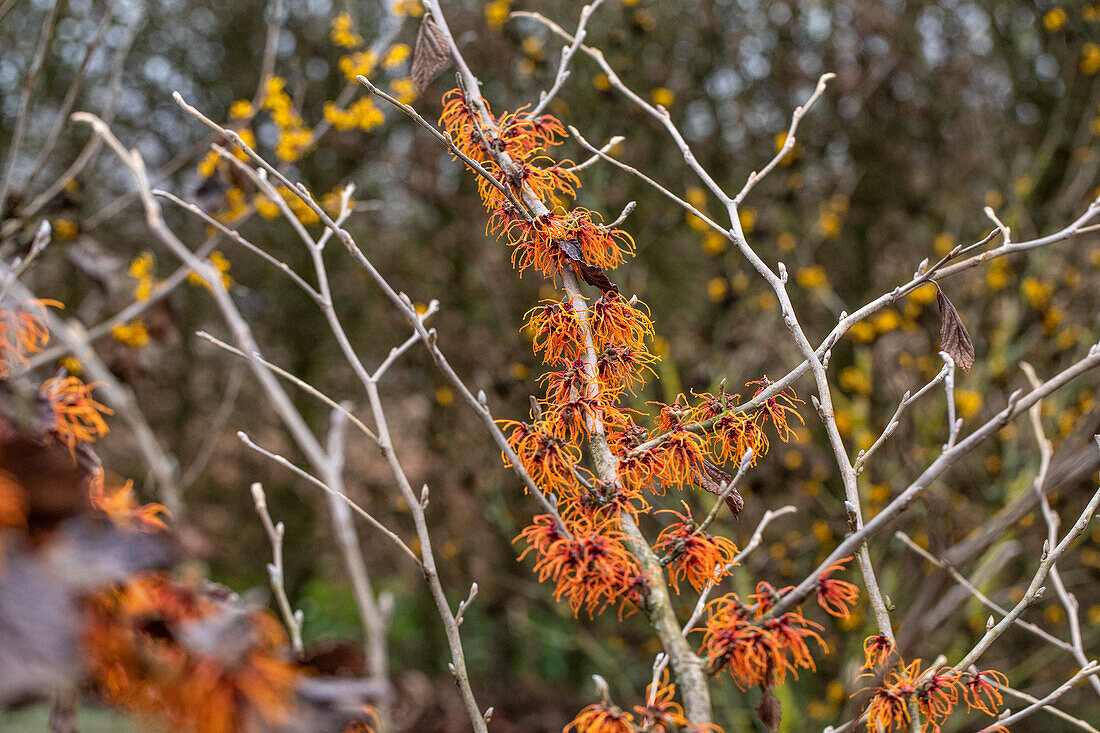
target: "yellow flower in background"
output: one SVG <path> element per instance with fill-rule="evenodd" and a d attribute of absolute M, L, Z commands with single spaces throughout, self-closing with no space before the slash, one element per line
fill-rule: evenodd
<path fill-rule="evenodd" d="M 782 252 L 788 252 L 793 250 L 797 245 L 797 239 L 791 232 L 782 232 L 777 238 L 777 245 Z"/>
<path fill-rule="evenodd" d="M 713 302 L 719 302 L 724 299 L 728 291 L 727 281 L 723 278 L 712 278 L 708 283 L 707 288 L 708 298 Z"/>
<path fill-rule="evenodd" d="M 412 79 L 407 77 L 395 79 L 390 83 L 390 88 L 395 98 L 402 104 L 410 104 L 416 99 L 417 95 L 415 84 Z"/>
<path fill-rule="evenodd" d="M 197 172 L 200 177 L 204 179 L 213 176 L 216 170 L 220 157 L 218 153 L 214 151 L 209 151 L 204 157 L 197 166 Z"/>
<path fill-rule="evenodd" d="M 919 287 L 909 294 L 909 300 L 914 303 L 920 305 L 926 305 L 935 301 L 937 294 L 937 288 L 935 284 L 931 283 L 927 283 Z"/>
<path fill-rule="evenodd" d="M 956 406 L 961 417 L 967 418 L 972 417 L 977 414 L 982 404 L 982 397 L 980 393 L 972 390 L 955 390 L 955 396 Z"/>
<path fill-rule="evenodd" d="M 377 64 L 377 55 L 368 50 L 353 53 L 341 57 L 338 62 L 338 67 L 349 81 L 355 81 L 356 76 L 360 75 L 365 76 L 369 76 Z"/>
<path fill-rule="evenodd" d="M 112 337 L 121 343 L 136 348 L 145 345 L 149 340 L 149 333 L 144 323 L 140 320 L 134 320 L 126 324 L 118 324 L 112 327 L 111 332 Z"/>
<path fill-rule="evenodd" d="M 872 383 L 868 376 L 856 367 L 850 366 L 841 370 L 838 380 L 841 388 L 849 392 L 864 395 L 870 395 L 872 391 Z"/>
<path fill-rule="evenodd" d="M 230 267 L 230 262 L 220 251 L 216 250 L 210 254 L 207 261 L 215 267 L 220 274 L 223 287 L 227 289 L 231 287 L 234 281 L 232 277 L 228 274 Z M 203 277 L 196 272 L 192 271 L 187 275 L 187 280 L 190 284 L 210 289 L 210 287 Z"/>
<path fill-rule="evenodd" d="M 1092 75 L 1100 71 L 1100 44 L 1093 42 L 1084 43 L 1082 50 L 1082 56 L 1079 65 L 1081 72 L 1086 75 Z"/>
<path fill-rule="evenodd" d="M 827 277 L 823 267 L 817 266 L 801 268 L 796 272 L 796 282 L 802 287 L 808 289 L 816 289 L 824 287 L 827 283 Z"/>
<path fill-rule="evenodd" d="M 233 119 L 249 119 L 255 115 L 255 110 L 252 104 L 249 100 L 242 99 L 234 102 L 230 105 L 229 112 L 229 116 Z"/>
<path fill-rule="evenodd" d="M 60 218 L 54 220 L 51 224 L 53 234 L 56 240 L 61 241 L 70 241 L 74 239 L 78 232 L 78 227 L 76 223 L 67 219 Z"/>
<path fill-rule="evenodd" d="M 70 356 L 63 356 L 58 361 L 58 366 L 66 370 L 67 373 L 73 376 L 80 376 L 84 371 L 82 363 L 74 357 Z"/>
<path fill-rule="evenodd" d="M 391 10 L 393 14 L 399 17 L 420 17 L 423 13 L 423 7 L 420 0 L 394 0 L 391 6 Z"/>
<path fill-rule="evenodd" d="M 667 88 L 663 87 L 657 87 L 651 93 L 651 97 L 654 103 L 654 104 L 669 108 L 675 101 L 675 96 L 674 92 Z"/>
<path fill-rule="evenodd" d="M 752 232 L 755 226 L 756 218 L 755 208 L 747 207 L 738 211 L 739 222 L 742 228 L 743 232 L 747 234 Z"/>
<path fill-rule="evenodd" d="M 1068 19 L 1066 11 L 1060 7 L 1055 7 L 1043 15 L 1043 24 L 1046 30 L 1050 32 L 1056 32 L 1064 26 Z"/>
<path fill-rule="evenodd" d="M 934 246 L 936 254 L 942 257 L 947 255 L 955 246 L 955 237 L 951 234 L 946 232 L 942 232 L 935 237 Z"/>
<path fill-rule="evenodd" d="M 1049 283 L 1044 283 L 1033 277 L 1026 277 L 1021 285 L 1022 289 L 1031 306 L 1036 309 L 1039 309 L 1046 305 L 1053 290 L 1053 286 Z"/>
<path fill-rule="evenodd" d="M 818 220 L 817 225 L 819 231 L 824 238 L 828 240 L 836 239 L 839 235 L 841 230 L 841 220 L 838 215 L 831 211 L 821 212 Z"/>
<path fill-rule="evenodd" d="M 703 240 L 703 249 L 706 254 L 713 256 L 720 254 L 728 248 L 728 239 L 721 234 L 712 230 L 708 230 L 704 235 Z"/>
<path fill-rule="evenodd" d="M 609 77 L 605 73 L 600 73 L 593 76 L 592 79 L 593 86 L 599 91 L 605 91 L 609 90 L 611 86 Z"/>
<path fill-rule="evenodd" d="M 154 263 L 152 254 L 144 251 L 130 263 L 128 270 L 130 276 L 138 281 L 135 287 L 134 296 L 136 300 L 143 302 L 150 298 L 155 281 L 153 270 Z"/>
<path fill-rule="evenodd" d="M 451 404 L 454 399 L 453 391 L 447 387 L 440 387 L 436 393 L 436 400 L 439 405 L 445 407 Z"/>
<path fill-rule="evenodd" d="M 706 202 L 706 194 L 701 187 L 688 187 L 685 193 L 685 200 L 697 209 L 702 210 L 705 208 Z"/>
<path fill-rule="evenodd" d="M 542 39 L 534 36 L 526 36 L 521 43 L 521 48 L 526 57 L 532 60 L 538 61 L 544 59 L 544 45 Z"/>
<path fill-rule="evenodd" d="M 484 12 L 487 25 L 494 30 L 499 30 L 508 19 L 511 8 L 511 0 L 491 0 L 485 6 Z"/>
<path fill-rule="evenodd" d="M 896 329 L 901 325 L 901 318 L 897 311 L 890 309 L 885 309 L 876 315 L 872 321 L 872 326 L 878 334 L 882 334 L 887 333 Z"/>
<path fill-rule="evenodd" d="M 850 329 L 849 332 L 856 341 L 865 343 L 871 341 L 875 335 L 875 330 L 872 325 L 864 321 L 856 322 Z"/>
<path fill-rule="evenodd" d="M 394 45 L 388 50 L 383 58 L 382 65 L 385 69 L 390 69 L 400 65 L 410 56 L 411 52 L 410 48 L 407 44 L 399 43 Z"/>
<path fill-rule="evenodd" d="M 292 162 L 298 160 L 304 151 L 312 142 L 312 132 L 307 129 L 289 129 L 283 131 L 280 136 L 275 149 L 276 155 L 285 162 Z"/>
<path fill-rule="evenodd" d="M 333 19 L 330 38 L 334 45 L 346 48 L 355 48 L 362 44 L 363 40 L 361 36 L 352 32 L 352 20 L 350 16 L 347 12 L 342 12 Z"/>
<path fill-rule="evenodd" d="M 276 218 L 279 214 L 279 208 L 274 202 L 265 196 L 261 195 L 257 195 L 254 200 L 254 205 L 257 212 L 261 217 L 268 220 Z"/>

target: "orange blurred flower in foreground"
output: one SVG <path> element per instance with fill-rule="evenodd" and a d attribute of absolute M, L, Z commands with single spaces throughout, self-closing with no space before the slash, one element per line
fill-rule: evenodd
<path fill-rule="evenodd" d="M 111 409 L 99 403 L 92 398 L 92 391 L 96 385 L 85 384 L 79 377 L 73 376 L 58 377 L 47 379 L 42 385 L 41 393 L 53 409 L 55 417 L 53 434 L 72 451 L 80 443 L 91 443 L 110 431 L 102 415 L 114 413 Z"/>
<path fill-rule="evenodd" d="M 168 528 L 161 516 L 170 516 L 168 509 L 159 503 L 141 505 L 137 502 L 133 490 L 133 481 L 128 480 L 121 486 L 107 487 L 104 473 L 102 469 L 92 477 L 89 495 L 93 507 L 105 513 L 116 526 L 123 528 L 133 528 L 143 531 L 167 530 Z"/>
<path fill-rule="evenodd" d="M 223 590 L 186 585 L 159 574 L 137 577 L 117 590 L 103 593 L 89 601 L 89 620 L 84 637 L 90 673 L 99 692 L 108 703 L 142 714 L 161 716 L 173 730 L 230 733 L 244 729 L 250 721 L 276 725 L 288 720 L 297 672 L 279 653 L 285 642 L 281 626 L 267 611 L 252 610 L 245 613 L 218 596 Z"/>
<path fill-rule="evenodd" d="M 49 333 L 43 322 L 43 317 L 46 307 L 62 308 L 63 304 L 55 300 L 40 299 L 0 309 L 0 377 L 8 377 L 16 364 L 26 365 L 28 354 L 39 353 L 49 341 Z"/>

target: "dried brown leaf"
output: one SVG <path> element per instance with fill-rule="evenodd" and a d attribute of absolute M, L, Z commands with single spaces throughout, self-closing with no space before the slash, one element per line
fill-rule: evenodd
<path fill-rule="evenodd" d="M 703 471 L 697 474 L 696 478 L 701 488 L 720 497 L 733 477 L 709 461 L 704 458 L 703 463 Z M 726 504 L 735 518 L 739 517 L 744 507 L 744 499 L 737 490 L 733 489 L 724 500 Z"/>
<path fill-rule="evenodd" d="M 964 372 L 968 372 L 975 361 L 975 351 L 973 343 L 956 309 L 942 290 L 937 289 L 937 302 L 942 317 L 941 332 L 941 350 L 948 354 Z"/>
<path fill-rule="evenodd" d="M 755 711 L 758 718 L 768 729 L 774 733 L 778 730 L 781 722 L 781 705 L 779 700 L 772 692 L 770 686 L 761 686 L 762 694 L 761 700 Z"/>
<path fill-rule="evenodd" d="M 416 88 L 417 94 L 422 94 L 433 79 L 449 65 L 451 58 L 446 35 L 427 13 L 421 22 L 414 48 L 410 74 Z"/>

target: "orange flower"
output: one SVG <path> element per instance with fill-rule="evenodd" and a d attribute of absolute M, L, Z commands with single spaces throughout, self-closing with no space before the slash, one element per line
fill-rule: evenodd
<path fill-rule="evenodd" d="M 586 392 L 594 396 L 584 396 L 574 395 L 573 398 L 561 404 L 552 405 L 547 413 L 546 420 L 551 433 L 571 443 L 578 443 L 581 438 L 589 434 L 590 425 L 602 423 L 607 409 L 601 403 L 594 387 L 585 386 Z"/>
<path fill-rule="evenodd" d="M 651 682 L 646 688 L 646 705 L 635 706 L 634 710 L 638 715 L 642 730 L 651 733 L 671 733 L 689 724 L 684 716 L 683 707 L 674 701 L 675 691 L 675 685 L 669 681 L 669 673 L 667 667 L 663 672 L 659 681 Z"/>
<path fill-rule="evenodd" d="M 764 404 L 755 415 L 761 425 L 768 421 L 772 423 L 780 439 L 786 443 L 793 434 L 793 430 L 789 426 L 788 418 L 792 414 L 801 424 L 805 424 L 797 410 L 796 404 L 805 404 L 802 400 L 798 399 L 793 390 L 789 389 L 780 392 L 767 399 Z M 746 386 L 759 385 L 753 397 L 758 395 L 771 385 L 770 381 L 765 375 L 762 379 L 747 383 Z"/>
<path fill-rule="evenodd" d="M 89 620 L 84 637 L 90 674 L 101 696 L 110 704 L 140 713 L 163 716 L 171 729 L 224 733 L 242 730 L 247 720 L 261 720 L 274 728 L 287 722 L 297 673 L 291 664 L 282 659 L 279 651 L 286 642 L 278 622 L 266 611 L 249 611 L 240 617 L 241 607 L 230 606 L 219 596 L 175 582 L 163 575 L 140 576 L 116 591 L 101 594 L 89 602 Z M 236 618 L 232 636 L 221 628 Z"/>
<path fill-rule="evenodd" d="M 603 220 L 598 213 L 578 207 L 568 213 L 565 224 L 568 231 L 568 237 L 576 241 L 587 264 L 606 269 L 613 269 L 624 263 L 628 256 L 634 256 L 635 244 L 631 236 L 623 230 L 607 227 L 595 220 Z"/>
<path fill-rule="evenodd" d="M 591 615 L 601 612 L 610 604 L 618 600 L 631 589 L 640 572 L 637 562 L 624 545 L 625 536 L 607 521 L 601 522 L 579 519 L 571 523 L 569 528 L 573 538 L 552 534 L 545 520 L 537 521 L 535 525 L 526 529 L 517 539 L 523 538 L 530 543 L 519 559 L 532 550 L 536 552 L 535 570 L 541 583 L 551 579 L 557 583 L 553 594 L 556 601 L 566 598 L 575 616 L 583 608 Z"/>
<path fill-rule="evenodd" d="M 887 661 L 893 650 L 893 644 L 889 637 L 880 634 L 867 637 L 863 643 L 863 647 L 865 655 L 865 664 L 861 669 L 868 670 L 872 670 L 876 668 Z"/>
<path fill-rule="evenodd" d="M 803 668 L 815 671 L 816 666 L 807 641 L 812 640 L 816 642 L 823 652 L 828 650 L 824 641 L 814 629 L 821 630 L 821 626 L 804 618 L 799 612 L 792 611 L 775 618 L 765 620 L 764 625 L 774 638 L 777 644 L 787 655 L 784 666 L 775 670 L 775 678 L 777 682 L 782 682 L 788 669 L 797 676 L 797 670 Z"/>
<path fill-rule="evenodd" d="M 719 418 L 712 427 L 712 434 L 715 438 L 714 445 L 717 456 L 722 462 L 740 461 L 748 449 L 753 450 L 752 464 L 754 465 L 759 457 L 768 454 L 769 443 L 764 431 L 756 421 L 744 413 L 728 413 Z"/>
<path fill-rule="evenodd" d="M 573 467 L 581 461 L 580 449 L 559 437 L 555 437 L 547 424 L 543 421 L 534 425 L 501 419 L 500 424 L 503 430 L 510 430 L 508 441 L 525 470 L 540 487 L 560 493 L 575 493 L 577 483 L 573 475 Z M 507 465 L 507 457 L 502 454 L 502 458 Z"/>
<path fill-rule="evenodd" d="M 918 708 L 926 719 L 925 726 L 932 730 L 938 731 L 941 723 L 946 719 L 958 704 L 959 683 L 958 676 L 952 668 L 943 668 L 923 676 L 919 684 L 916 696 Z"/>
<path fill-rule="evenodd" d="M 490 159 L 477 125 L 474 120 L 476 113 L 471 109 L 463 93 L 458 88 L 448 91 L 443 97 L 444 104 L 439 123 L 449 134 L 456 147 L 468 157 L 481 163 L 487 163 Z"/>
<path fill-rule="evenodd" d="M 528 325 L 533 335 L 532 342 L 534 353 L 543 352 L 543 363 L 570 363 L 584 352 L 586 341 L 579 317 L 575 311 L 571 299 L 567 297 L 560 302 L 548 300 L 527 313 Z"/>
<path fill-rule="evenodd" d="M 737 547 L 729 539 L 697 531 L 695 523 L 685 505 L 685 514 L 669 510 L 663 510 L 677 517 L 677 521 L 663 529 L 653 547 L 656 553 L 666 555 L 669 559 L 669 576 L 674 590 L 678 595 L 680 580 L 685 579 L 698 592 L 708 583 L 725 575 L 727 566 L 731 565 L 737 553 Z"/>
<path fill-rule="evenodd" d="M 522 275 L 527 268 L 534 268 L 547 277 L 556 279 L 568 259 L 563 250 L 560 243 L 568 239 L 569 235 L 561 216 L 550 212 L 528 220 L 514 215 L 510 205 L 494 214 L 489 223 L 490 229 L 506 236 L 508 246 L 513 248 L 511 259 L 513 267 Z"/>
<path fill-rule="evenodd" d="M 846 569 L 844 565 L 853 558 L 848 557 L 833 564 L 819 576 L 817 584 L 817 602 L 829 614 L 839 618 L 848 618 L 850 614 L 848 606 L 854 604 L 859 598 L 859 589 L 854 584 L 828 577 L 832 572 Z"/>
<path fill-rule="evenodd" d="M 617 401 L 625 390 L 634 395 L 637 387 L 645 382 L 644 370 L 654 371 L 648 366 L 657 359 L 646 351 L 608 343 L 599 352 L 596 363 L 597 376 L 601 390 L 609 401 Z"/>
<path fill-rule="evenodd" d="M 571 731 L 575 733 L 633 733 L 637 730 L 633 724 L 633 716 L 608 702 L 602 702 L 587 706 L 563 729 L 563 733 Z"/>
<path fill-rule="evenodd" d="M 653 336 L 654 330 L 653 323 L 643 310 L 644 304 L 627 302 L 621 295 L 613 291 L 605 293 L 589 308 L 589 324 L 593 337 L 598 344 L 614 344 L 644 351 L 644 340 Z"/>
<path fill-rule="evenodd" d="M 1000 672 L 995 670 L 963 673 L 963 697 L 967 704 L 968 713 L 974 708 L 994 717 L 1003 703 L 1003 698 L 998 688 L 1009 684 L 1008 678 Z"/>
<path fill-rule="evenodd" d="M 648 452 L 655 456 L 653 471 L 653 475 L 658 478 L 663 486 L 681 486 L 694 484 L 697 475 L 703 471 L 703 439 L 698 435 L 678 428 L 660 445 Z"/>
<path fill-rule="evenodd" d="M 709 656 L 711 668 L 718 672 L 727 671 L 740 689 L 746 689 L 751 686 L 769 684 L 772 676 L 783 673 L 786 665 L 783 649 L 772 633 L 748 620 L 749 612 L 734 593 L 711 601 L 707 606 L 703 642 L 699 654 Z"/>
<path fill-rule="evenodd" d="M 882 733 L 892 731 L 902 731 L 906 729 L 910 719 L 907 696 L 886 687 L 881 687 L 876 689 L 865 713 L 868 733 Z"/>
<path fill-rule="evenodd" d="M 91 393 L 95 386 L 86 384 L 78 377 L 72 376 L 50 378 L 43 383 L 40 391 L 43 397 L 48 401 L 54 412 L 53 434 L 72 451 L 81 442 L 93 442 L 110 431 L 102 414 L 113 414 L 112 410 L 94 400 Z"/>
<path fill-rule="evenodd" d="M 63 304 L 55 300 L 40 299 L 30 300 L 23 304 L 16 304 L 10 308 L 0 309 L 0 377 L 8 377 L 15 363 L 27 365 L 27 355 L 40 352 L 49 341 L 49 333 L 43 322 L 46 307 L 62 308 Z"/>
<path fill-rule="evenodd" d="M 107 488 L 104 473 L 101 468 L 92 478 L 89 497 L 93 507 L 105 513 L 115 525 L 124 528 L 135 528 L 141 531 L 168 530 L 167 526 L 160 516 L 170 516 L 168 509 L 159 503 L 140 505 L 136 501 L 133 490 L 133 481 L 127 480 L 124 485 Z"/>

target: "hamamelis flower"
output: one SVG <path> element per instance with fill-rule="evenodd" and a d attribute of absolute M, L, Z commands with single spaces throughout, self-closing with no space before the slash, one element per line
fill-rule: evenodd
<path fill-rule="evenodd" d="M 228 608 L 215 596 L 160 575 L 140 576 L 116 591 L 107 592 L 90 601 L 84 641 L 90 675 L 100 695 L 111 704 L 140 713 L 162 716 L 170 729 L 229 733 L 260 725 L 277 729 L 287 722 L 297 674 L 293 666 L 278 655 L 285 641 L 280 624 L 267 612 Z M 231 622 L 233 633 L 227 631 Z"/>
<path fill-rule="evenodd" d="M 598 396 L 574 396 L 571 400 L 551 406 L 546 415 L 546 421 L 551 433 L 571 443 L 577 443 L 584 437 L 588 435 L 593 426 L 603 423 L 608 411 L 601 403 Z M 594 388 L 589 392 L 595 392 Z"/>
<path fill-rule="evenodd" d="M 585 338 L 583 329 L 570 297 L 560 301 L 544 301 L 526 314 L 531 332 L 534 353 L 542 352 L 544 363 L 570 363 L 585 349 Z"/>
<path fill-rule="evenodd" d="M 143 531 L 165 530 L 169 529 L 160 516 L 170 516 L 169 510 L 160 503 L 139 504 L 133 492 L 133 482 L 128 480 L 121 486 L 107 487 L 104 472 L 100 470 L 92 477 L 89 493 L 89 498 L 93 507 L 105 513 L 110 520 L 118 527 Z"/>
<path fill-rule="evenodd" d="M 764 620 L 764 626 L 775 640 L 776 644 L 786 655 L 783 665 L 774 670 L 775 682 L 782 683 L 788 670 L 797 675 L 797 670 L 801 668 L 816 670 L 816 665 L 807 641 L 812 639 L 824 652 L 828 649 L 824 641 L 817 632 L 821 626 L 804 618 L 798 611 L 792 611 L 775 618 Z"/>
<path fill-rule="evenodd" d="M 672 733 L 688 725 L 682 706 L 674 701 L 675 685 L 669 681 L 669 675 L 667 667 L 658 681 L 651 682 L 646 688 L 646 704 L 635 706 L 634 710 L 638 716 L 641 730 L 651 733 Z"/>
<path fill-rule="evenodd" d="M 596 363 L 597 377 L 601 391 L 609 401 L 617 401 L 625 391 L 635 396 L 637 388 L 645 383 L 645 370 L 653 372 L 650 366 L 657 358 L 645 351 L 615 344 L 606 344 L 599 351 Z"/>
<path fill-rule="evenodd" d="M 748 620 L 748 611 L 735 594 L 729 594 L 708 603 L 706 611 L 707 617 L 703 627 L 704 637 L 699 654 L 709 656 L 711 669 L 718 672 L 727 671 L 737 686 L 742 689 L 768 682 L 770 677 L 785 668 L 784 651 L 772 633 Z"/>
<path fill-rule="evenodd" d="M 579 519 L 570 524 L 571 538 L 563 536 L 551 537 L 544 520 L 535 530 L 530 527 L 516 539 L 533 537 L 535 541 L 519 556 L 521 560 L 533 549 L 536 553 L 535 571 L 541 583 L 551 579 L 555 582 L 554 599 L 559 600 L 566 599 L 575 615 L 583 608 L 591 615 L 601 612 L 610 604 L 620 599 L 633 585 L 640 572 L 636 559 L 625 547 L 625 536 L 608 521 L 600 522 Z"/>
<path fill-rule="evenodd" d="M 714 437 L 713 442 L 716 455 L 723 462 L 739 461 L 748 449 L 754 451 L 751 462 L 754 466 L 759 457 L 768 454 L 769 442 L 761 426 L 753 419 L 744 413 L 727 413 L 717 419 L 710 431 Z"/>
<path fill-rule="evenodd" d="M 991 716 L 996 716 L 1003 703 L 1003 698 L 997 686 L 1007 686 L 1009 682 L 1007 677 L 994 669 L 964 673 L 962 685 L 963 697 L 967 704 L 967 710 L 977 709 Z"/>
<path fill-rule="evenodd" d="M 563 733 L 617 733 L 633 733 L 637 730 L 633 724 L 633 716 L 608 702 L 602 702 L 587 706 L 563 729 Z"/>
<path fill-rule="evenodd" d="M 655 458 L 653 469 L 653 476 L 660 481 L 662 486 L 681 486 L 694 484 L 698 474 L 703 471 L 703 440 L 699 435 L 681 429 L 673 431 L 663 443 L 649 451 Z"/>
<path fill-rule="evenodd" d="M 546 277 L 556 279 L 568 259 L 560 244 L 568 239 L 568 233 L 560 215 L 553 213 L 542 214 L 531 219 L 523 219 L 507 213 L 494 214 L 494 218 L 490 220 L 490 226 L 499 231 L 498 236 L 505 235 L 508 246 L 512 247 L 511 261 L 513 266 L 521 275 L 529 268 L 536 269 Z M 510 207 L 499 210 L 505 212 L 511 211 Z"/>
<path fill-rule="evenodd" d="M 607 292 L 589 307 L 589 325 L 597 345 L 610 344 L 622 345 L 638 350 L 643 350 L 645 340 L 653 336 L 654 328 L 652 321 L 644 310 L 644 304 L 628 302 L 616 292 Z"/>
<path fill-rule="evenodd" d="M 505 151 L 514 159 L 525 159 L 539 152 L 544 152 L 559 145 L 568 135 L 562 123 L 556 118 L 549 114 L 533 117 L 526 112 L 528 104 L 513 112 L 504 114 L 497 122 L 499 135 L 505 146 Z"/>
<path fill-rule="evenodd" d="M 959 684 L 957 672 L 950 668 L 943 668 L 933 672 L 929 672 L 921 677 L 915 697 L 919 710 L 925 718 L 925 726 L 931 730 L 938 731 L 941 723 L 950 715 L 958 704 Z"/>
<path fill-rule="evenodd" d="M 491 158 L 486 149 L 477 125 L 474 120 L 476 114 L 471 108 L 461 89 L 454 88 L 443 95 L 443 109 L 438 123 L 447 131 L 456 147 L 468 157 L 481 163 L 487 163 Z M 489 102 L 485 102 L 487 110 Z"/>
<path fill-rule="evenodd" d="M 40 392 L 50 405 L 54 413 L 53 434 L 72 451 L 80 443 L 92 442 L 106 434 L 109 429 L 102 415 L 114 413 L 111 409 L 99 403 L 92 398 L 92 390 L 95 385 L 88 385 L 75 376 L 49 378 L 42 384 Z"/>
<path fill-rule="evenodd" d="M 663 511 L 672 514 L 678 519 L 662 530 L 653 548 L 658 554 L 670 556 L 669 575 L 674 591 L 679 594 L 679 581 L 685 580 L 698 592 L 709 583 L 724 576 L 737 553 L 737 547 L 728 539 L 698 531 L 690 513 L 685 508 L 684 514 L 670 510 Z"/>
<path fill-rule="evenodd" d="M 893 644 L 889 637 L 881 634 L 867 637 L 863 644 L 863 648 L 865 656 L 865 665 L 860 669 L 869 670 L 873 670 L 888 660 L 893 650 Z"/>
<path fill-rule="evenodd" d="M 602 216 L 595 212 L 579 207 L 570 211 L 565 220 L 564 224 L 569 233 L 568 237 L 576 241 L 585 260 L 588 264 L 605 269 L 613 269 L 624 263 L 628 257 L 634 254 L 635 244 L 631 236 L 626 231 L 602 225 Z"/>
<path fill-rule="evenodd" d="M 774 427 L 780 439 L 786 442 L 793 436 L 793 431 L 789 425 L 789 416 L 793 415 L 803 425 L 804 421 L 797 411 L 797 405 L 805 402 L 797 398 L 792 388 L 779 392 L 766 400 L 764 404 L 756 413 L 756 418 L 763 424 L 770 421 Z M 747 383 L 746 386 L 758 386 L 754 398 L 762 392 L 772 384 L 766 376 L 759 380 Z"/>
<path fill-rule="evenodd" d="M 33 300 L 7 308 L 0 309 L 0 377 L 7 377 L 15 364 L 27 365 L 27 355 L 40 352 L 49 341 L 49 333 L 43 321 L 43 317 L 46 307 L 62 308 L 62 304 L 55 300 Z"/>
<path fill-rule="evenodd" d="M 845 564 L 853 559 L 849 557 L 830 565 L 818 578 L 816 591 L 818 604 L 829 614 L 839 618 L 848 618 L 850 614 L 849 606 L 853 604 L 858 600 L 859 588 L 852 583 L 828 577 L 831 573 L 845 569 Z"/>
<path fill-rule="evenodd" d="M 510 446 L 516 454 L 525 470 L 540 487 L 559 493 L 568 493 L 575 490 L 576 482 L 572 473 L 574 466 L 580 462 L 581 456 L 579 448 L 552 434 L 551 429 L 543 422 L 532 424 L 506 420 L 498 421 L 504 431 L 510 431 L 507 438 Z M 508 464 L 507 456 L 502 454 L 502 459 Z"/>

